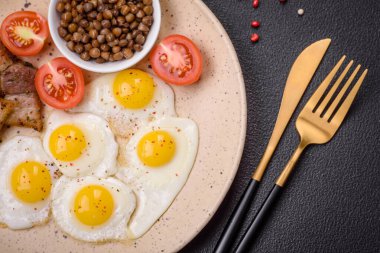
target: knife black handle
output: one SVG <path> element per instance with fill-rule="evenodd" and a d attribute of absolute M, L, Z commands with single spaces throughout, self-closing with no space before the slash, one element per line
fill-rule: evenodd
<path fill-rule="evenodd" d="M 249 246 L 251 246 L 253 242 L 255 236 L 262 223 L 267 217 L 267 216 L 271 210 L 278 196 L 282 191 L 283 188 L 275 184 L 270 193 L 259 210 L 252 222 L 240 241 L 234 252 L 237 253 L 244 253 L 248 252 Z"/>
<path fill-rule="evenodd" d="M 231 252 L 232 244 L 243 221 L 249 208 L 256 190 L 260 182 L 253 179 L 251 179 L 243 194 L 228 221 L 226 226 L 223 231 L 221 236 L 213 252 L 216 253 L 226 253 Z"/>

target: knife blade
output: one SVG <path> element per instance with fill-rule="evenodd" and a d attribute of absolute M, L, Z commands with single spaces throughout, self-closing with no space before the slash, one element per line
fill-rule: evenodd
<path fill-rule="evenodd" d="M 250 181 L 227 223 L 217 244 L 214 250 L 215 253 L 226 253 L 230 252 L 230 248 L 240 226 L 243 220 L 257 188 L 263 176 L 269 162 L 294 112 L 325 54 L 331 42 L 331 39 L 323 39 L 312 44 L 302 51 L 293 64 L 287 79 L 279 111 L 273 132 L 263 156 L 260 161 Z"/>
<path fill-rule="evenodd" d="M 256 181 L 260 182 L 264 174 L 266 168 L 294 112 L 320 63 L 331 42 L 331 39 L 323 39 L 312 44 L 302 51 L 293 64 L 287 79 L 281 103 L 279 112 L 272 135 L 263 156 L 252 177 Z"/>

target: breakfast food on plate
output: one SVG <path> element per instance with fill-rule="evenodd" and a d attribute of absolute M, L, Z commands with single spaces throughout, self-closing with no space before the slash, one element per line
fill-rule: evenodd
<path fill-rule="evenodd" d="M 12 65 L 15 58 L 5 47 L 1 41 L 0 39 L 0 73 L 1 73 L 5 70 L 11 65 Z"/>
<path fill-rule="evenodd" d="M 41 51 L 43 47 L 45 42 L 49 35 L 49 31 L 47 21 L 42 16 L 35 12 L 29 11 L 17 11 L 7 16 L 2 23 L 1 27 L 0 36 L 2 41 L 9 51 L 18 56 L 30 56 L 37 55 Z"/>
<path fill-rule="evenodd" d="M 42 121 L 41 106 L 41 102 L 35 90 L 34 82 L 35 68 L 30 64 L 22 61 L 16 58 L 8 52 L 0 41 L 0 94 L 1 98 L 0 125 L 15 126 L 22 126 L 36 129 L 36 130 L 41 131 L 43 126 Z"/>
<path fill-rule="evenodd" d="M 147 37 L 153 22 L 153 11 L 152 0 L 104 0 L 100 1 L 96 0 L 75 1 L 58 0 L 56 6 L 56 10 L 60 17 L 60 25 L 58 28 L 58 35 L 67 42 L 67 46 L 70 50 L 79 54 L 81 59 L 86 61 L 93 60 L 98 63 L 117 61 L 133 57 L 134 53 L 142 50 Z"/>
<path fill-rule="evenodd" d="M 69 177 L 74 177 L 90 175 L 94 175 L 100 177 L 106 177 L 116 173 L 116 162 L 118 151 L 118 146 L 115 140 L 114 135 L 105 120 L 95 115 L 85 113 L 77 114 L 70 114 L 60 111 L 54 111 L 47 119 L 46 125 L 43 137 L 43 145 L 45 150 L 58 167 L 62 174 Z"/>
<path fill-rule="evenodd" d="M 0 147 L 0 224 L 6 224 L 9 228 L 16 229 L 22 229 L 31 227 L 34 225 L 44 223 L 48 219 L 50 208 L 50 195 L 52 184 L 56 170 L 51 160 L 44 151 L 40 139 L 35 137 L 17 136 L 2 143 Z"/>
<path fill-rule="evenodd" d="M 126 146 L 126 151 L 128 162 L 127 166 L 120 168 L 117 177 L 131 187 L 135 193 L 137 198 L 137 205 L 128 227 L 129 238 L 137 238 L 143 235 L 158 219 L 168 208 L 185 183 L 194 164 L 198 146 L 198 127 L 191 119 L 168 117 L 154 121 L 137 131 Z"/>
<path fill-rule="evenodd" d="M 11 101 L 0 98 L 0 128 L 1 130 L 6 120 L 10 115 L 12 112 L 15 106 L 15 103 Z"/>
<path fill-rule="evenodd" d="M 203 66 L 203 60 L 199 49 L 192 40 L 182 35 L 170 35 L 164 39 L 153 48 L 150 54 L 150 60 L 153 69 L 156 75 L 168 83 L 178 85 L 189 85 L 198 81 L 201 75 Z"/>
<path fill-rule="evenodd" d="M 41 106 L 41 102 L 35 92 L 31 93 L 23 93 L 19 94 L 7 95 L 4 98 L 9 101 L 13 101 L 15 106 L 14 105 L 13 111 L 7 118 L 5 122 L 6 126 L 19 126 L 32 128 L 41 132 L 42 128 L 42 121 Z"/>
<path fill-rule="evenodd" d="M 84 95 L 84 78 L 82 70 L 78 67 L 70 62 L 65 57 L 58 57 L 40 67 L 37 72 L 35 78 L 35 86 L 39 96 L 47 104 L 56 109 L 67 109 L 75 107 L 82 99 Z"/>
<path fill-rule="evenodd" d="M 82 102 L 76 107 L 70 110 L 76 112 L 86 112 L 95 114 L 104 118 L 109 122 L 113 132 L 118 136 L 128 140 L 132 135 L 143 123 L 147 123 L 155 119 L 165 117 L 176 116 L 174 105 L 174 95 L 172 89 L 157 78 L 155 78 L 143 71 L 135 69 L 129 69 L 116 73 L 103 75 L 90 83 L 86 87 L 86 93 Z"/>
<path fill-rule="evenodd" d="M 152 67 L 158 78 L 138 69 L 128 69 L 115 73 L 102 75 L 86 85 L 82 70 L 61 56 L 46 62 L 37 70 L 30 64 L 20 60 L 15 56 L 33 56 L 40 52 L 48 36 L 48 26 L 46 20 L 36 12 L 20 11 L 7 16 L 1 25 L 0 60 L 0 128 L 14 126 L 38 129 L 27 132 L 22 128 L 3 129 L 0 144 L 0 224 L 13 229 L 24 229 L 46 222 L 51 209 L 55 222 L 63 231 L 80 240 L 92 242 L 138 238 L 145 234 L 169 207 L 186 182 L 195 161 L 199 136 L 197 124 L 190 119 L 177 117 L 174 104 L 174 92 L 165 82 L 178 85 L 188 85 L 198 81 L 202 71 L 202 56 L 196 45 L 189 39 L 181 35 L 172 35 L 166 38 L 153 49 L 150 56 Z M 59 0 L 53 4 L 60 19 L 59 34 L 66 42 L 69 49 L 79 54 L 83 60 L 101 63 L 132 58 L 135 52 L 141 51 L 153 23 L 153 0 Z M 42 101 L 46 105 L 42 111 Z"/>
<path fill-rule="evenodd" d="M 136 204 L 135 196 L 128 186 L 116 179 L 111 177 L 106 179 L 98 178 L 92 176 L 73 179 L 62 176 L 55 185 L 52 198 L 52 211 L 54 218 L 57 223 L 65 232 L 78 239 L 93 242 L 119 239 L 125 239 L 127 235 L 126 227 L 132 213 Z"/>

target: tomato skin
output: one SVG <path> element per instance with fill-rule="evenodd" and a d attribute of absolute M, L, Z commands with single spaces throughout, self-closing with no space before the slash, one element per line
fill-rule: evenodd
<path fill-rule="evenodd" d="M 78 67 L 63 57 L 58 57 L 45 64 L 39 68 L 36 74 L 34 83 L 38 94 L 42 101 L 54 108 L 59 109 L 69 109 L 74 107 L 83 99 L 85 86 L 84 77 L 82 70 Z M 47 85 L 47 79 L 52 80 L 53 88 L 57 89 L 61 89 L 65 91 L 65 96 L 68 89 L 68 82 L 65 76 L 57 72 L 65 68 L 72 76 L 69 81 L 73 81 L 76 87 L 70 90 L 71 95 L 66 100 L 61 97 L 56 97 L 49 93 Z M 63 85 L 61 81 L 66 82 Z M 56 83 L 58 79 L 59 84 Z M 52 78 L 49 79 L 50 75 Z"/>
<path fill-rule="evenodd" d="M 0 36 L 1 40 L 7 49 L 12 53 L 17 56 L 33 56 L 38 54 L 42 49 L 49 35 L 49 31 L 48 24 L 45 18 L 35 12 L 31 11 L 17 11 L 7 16 L 2 23 L 1 26 Z M 10 28 L 12 27 L 14 28 L 13 24 L 16 22 L 24 21 L 27 20 L 29 25 L 38 24 L 37 28 L 38 32 L 31 32 L 28 34 L 33 34 L 34 38 L 30 38 L 26 41 L 31 41 L 30 45 L 22 45 L 21 41 L 16 41 L 12 38 Z M 16 31 L 13 35 L 19 35 Z M 18 27 L 26 27 L 24 26 L 18 25 Z M 34 22 L 28 22 L 32 20 Z M 31 31 L 31 29 L 28 30 Z"/>
<path fill-rule="evenodd" d="M 199 48 L 188 38 L 182 35 L 174 34 L 165 38 L 151 50 L 149 58 L 154 72 L 163 80 L 168 83 L 181 86 L 193 84 L 199 80 L 202 73 L 203 65 L 203 59 Z M 180 68 L 174 64 L 186 62 L 189 58 L 191 62 L 183 68 Z M 170 70 L 164 64 L 162 60 L 163 54 L 168 59 L 166 64 L 173 68 Z M 173 44 L 181 48 L 179 49 L 174 49 Z M 181 71 L 182 76 L 178 75 L 178 70 Z M 184 51 L 187 53 L 186 57 L 183 55 Z M 180 54 L 183 57 L 179 57 Z"/>

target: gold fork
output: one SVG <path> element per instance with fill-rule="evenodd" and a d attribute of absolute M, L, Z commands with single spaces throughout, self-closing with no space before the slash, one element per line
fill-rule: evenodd
<path fill-rule="evenodd" d="M 323 144 L 329 142 L 335 134 L 341 125 L 356 95 L 362 84 L 364 79 L 367 74 L 368 70 L 364 70 L 356 83 L 352 88 L 345 99 L 343 98 L 358 72 L 361 66 L 357 66 L 334 99 L 334 95 L 353 64 L 351 60 L 329 91 L 325 97 L 323 97 L 327 88 L 347 57 L 343 56 L 332 70 L 327 76 L 307 103 L 298 117 L 296 123 L 296 127 L 300 137 L 300 143 L 278 178 L 272 190 L 269 194 L 236 248 L 234 252 L 241 253 L 246 252 L 252 242 L 257 231 L 268 212 L 274 203 L 276 198 L 284 187 L 299 158 L 306 147 L 312 144 Z"/>

